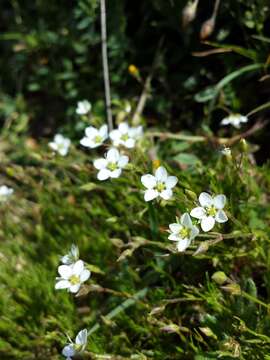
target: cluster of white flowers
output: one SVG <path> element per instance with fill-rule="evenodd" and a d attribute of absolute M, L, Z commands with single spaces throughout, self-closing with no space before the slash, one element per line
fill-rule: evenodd
<path fill-rule="evenodd" d="M 57 134 L 54 136 L 54 140 L 51 142 L 49 142 L 49 147 L 54 151 L 58 153 L 62 156 L 66 156 L 68 153 L 71 142 L 70 139 L 66 138 L 62 135 L 61 134 Z"/>
<path fill-rule="evenodd" d="M 11 195 L 13 194 L 14 190 L 11 188 L 5 185 L 1 185 L 3 186 L 0 186 L 0 202 L 6 202 Z"/>

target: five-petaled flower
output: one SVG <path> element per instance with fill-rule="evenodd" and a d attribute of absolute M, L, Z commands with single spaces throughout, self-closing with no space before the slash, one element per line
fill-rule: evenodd
<path fill-rule="evenodd" d="M 5 185 L 1 185 L 3 186 L 0 186 L 0 202 L 4 202 L 7 201 L 8 198 L 13 194 L 14 190 L 11 188 Z"/>
<path fill-rule="evenodd" d="M 95 148 L 103 144 L 103 143 L 108 137 L 108 127 L 107 125 L 103 125 L 98 129 L 94 127 L 90 126 L 85 129 L 85 136 L 80 140 L 80 144 L 85 147 L 91 148 Z"/>
<path fill-rule="evenodd" d="M 98 174 L 97 175 L 98 180 L 105 180 L 109 178 L 118 178 L 121 174 L 123 168 L 127 165 L 129 160 L 128 156 L 124 155 L 121 155 L 117 149 L 116 148 L 112 148 L 105 154 L 105 158 L 101 158 L 94 161 L 94 167 L 99 170 Z"/>
<path fill-rule="evenodd" d="M 114 146 L 117 146 L 122 145 L 127 148 L 133 148 L 135 145 L 137 139 L 142 136 L 143 130 L 142 126 L 135 127 L 131 127 L 125 122 L 119 124 L 118 129 L 112 130 L 109 135 L 111 140 L 112 140 Z"/>
<path fill-rule="evenodd" d="M 68 152 L 71 143 L 70 139 L 66 138 L 62 135 L 60 134 L 55 134 L 53 142 L 52 142 L 49 143 L 49 147 L 56 152 L 63 156 L 66 156 Z"/>
<path fill-rule="evenodd" d="M 240 114 L 230 114 L 230 115 L 226 117 L 221 121 L 221 125 L 231 125 L 238 129 L 241 127 L 241 123 L 247 123 L 248 121 L 248 117 Z"/>
<path fill-rule="evenodd" d="M 202 192 L 199 197 L 199 202 L 201 206 L 194 208 L 190 213 L 191 216 L 200 220 L 201 227 L 204 232 L 210 231 L 214 226 L 215 222 L 222 223 L 226 222 L 229 219 L 223 210 L 226 202 L 226 196 L 222 194 L 217 195 L 214 197 L 205 192 Z"/>
<path fill-rule="evenodd" d="M 57 281 L 55 285 L 55 289 L 66 289 L 70 292 L 73 293 L 77 293 L 79 290 L 82 284 L 83 283 L 88 280 L 91 274 L 91 272 L 87 269 L 85 269 L 83 260 L 79 260 L 74 263 L 75 264 L 67 265 L 60 265 L 58 268 L 58 272 L 60 276 L 56 278 Z"/>
<path fill-rule="evenodd" d="M 174 188 L 178 181 L 177 177 L 173 176 L 168 176 L 167 170 L 162 166 L 161 166 L 155 171 L 155 175 L 149 174 L 144 175 L 140 178 L 142 183 L 147 189 L 144 194 L 145 201 L 150 201 L 156 198 L 160 197 L 165 200 L 169 200 L 173 194 L 172 189 Z"/>
<path fill-rule="evenodd" d="M 69 337 L 69 343 L 63 348 L 62 353 L 66 358 L 66 360 L 71 360 L 73 356 L 74 356 L 81 353 L 85 350 L 87 344 L 87 340 L 88 334 L 87 329 L 82 329 L 77 335 L 75 339 L 75 344 Z"/>
<path fill-rule="evenodd" d="M 82 100 L 77 103 L 76 113 L 79 115 L 84 115 L 88 114 L 91 110 L 91 103 L 87 100 Z"/>
<path fill-rule="evenodd" d="M 194 226 L 188 213 L 184 213 L 181 217 L 179 222 L 170 224 L 169 227 L 170 231 L 169 229 L 170 234 L 168 238 L 170 240 L 175 241 L 177 242 L 176 246 L 178 251 L 180 252 L 185 251 L 188 246 L 189 246 L 191 242 L 199 233 L 199 229 L 195 226 Z"/>

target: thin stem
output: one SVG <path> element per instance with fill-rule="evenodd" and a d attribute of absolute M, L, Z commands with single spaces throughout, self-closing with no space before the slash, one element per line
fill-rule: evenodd
<path fill-rule="evenodd" d="M 106 106 L 107 118 L 108 125 L 110 132 L 113 128 L 113 124 L 111 106 L 110 84 L 109 75 L 108 57 L 107 50 L 107 39 L 106 18 L 106 5 L 105 0 L 100 0 L 101 18 L 101 27 L 102 49 L 102 54 L 103 72 L 105 95 Z"/>

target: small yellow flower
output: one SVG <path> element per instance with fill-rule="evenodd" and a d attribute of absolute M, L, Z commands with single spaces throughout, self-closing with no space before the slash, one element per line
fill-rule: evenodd
<path fill-rule="evenodd" d="M 128 70 L 131 75 L 135 76 L 135 77 L 139 75 L 139 70 L 135 65 L 131 64 L 130 66 L 129 64 Z"/>

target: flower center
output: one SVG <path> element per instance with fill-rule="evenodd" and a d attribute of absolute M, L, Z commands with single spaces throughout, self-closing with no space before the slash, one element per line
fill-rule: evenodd
<path fill-rule="evenodd" d="M 127 133 L 120 136 L 122 137 L 120 139 L 123 141 L 127 141 L 129 139 L 129 135 Z"/>
<path fill-rule="evenodd" d="M 73 275 L 69 278 L 69 282 L 73 285 L 76 285 L 80 283 L 80 279 L 77 275 Z"/>
<path fill-rule="evenodd" d="M 179 232 L 180 237 L 184 239 L 184 238 L 188 238 L 190 237 L 191 229 L 186 227 L 183 227 Z"/>
<path fill-rule="evenodd" d="M 166 187 L 164 183 L 162 182 L 157 182 L 156 187 L 155 187 L 158 192 L 161 192 L 166 189 Z"/>
<path fill-rule="evenodd" d="M 110 162 L 107 164 L 107 168 L 111 171 L 113 171 L 117 169 L 118 167 L 116 163 Z"/>
<path fill-rule="evenodd" d="M 95 136 L 94 141 L 96 143 L 101 143 L 102 141 L 102 137 L 100 135 L 96 135 L 98 136 Z"/>
<path fill-rule="evenodd" d="M 210 216 L 214 217 L 216 215 L 217 211 L 217 210 L 212 204 L 210 207 L 206 208 L 206 212 L 208 216 Z"/>

